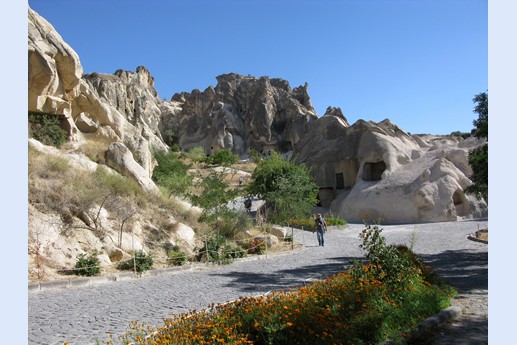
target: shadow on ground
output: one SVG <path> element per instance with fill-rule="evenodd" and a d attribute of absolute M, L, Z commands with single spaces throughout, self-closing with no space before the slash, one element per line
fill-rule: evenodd
<path fill-rule="evenodd" d="M 344 271 L 351 265 L 350 261 L 358 258 L 350 257 L 335 257 L 326 259 L 331 261 L 331 263 L 317 264 L 309 265 L 294 269 L 290 269 L 280 270 L 274 273 L 263 273 L 244 271 L 237 271 L 237 270 L 222 274 L 220 273 L 213 273 L 214 276 L 222 276 L 231 278 L 231 281 L 225 286 L 233 288 L 243 293 L 257 292 L 262 293 L 273 290 L 286 290 L 297 287 L 302 286 L 312 279 L 322 279 L 338 272 Z"/>
<path fill-rule="evenodd" d="M 426 255 L 419 255 L 429 266 L 433 267 L 444 281 L 448 284 L 458 288 L 459 292 L 467 293 L 472 290 L 488 289 L 488 253 L 465 250 L 449 250 L 438 254 Z"/>

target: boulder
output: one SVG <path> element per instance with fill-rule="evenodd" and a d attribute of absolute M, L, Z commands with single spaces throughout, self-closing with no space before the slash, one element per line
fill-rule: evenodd
<path fill-rule="evenodd" d="M 279 244 L 279 240 L 277 236 L 270 234 L 262 234 L 254 237 L 253 240 L 257 243 L 265 243 L 267 247 L 269 247 L 270 248 Z"/>
<path fill-rule="evenodd" d="M 120 173 L 132 177 L 146 192 L 159 192 L 158 188 L 154 183 L 145 170 L 135 161 L 131 152 L 122 142 L 116 142 L 109 145 L 108 149 L 105 156 L 105 161 L 107 165 Z"/>

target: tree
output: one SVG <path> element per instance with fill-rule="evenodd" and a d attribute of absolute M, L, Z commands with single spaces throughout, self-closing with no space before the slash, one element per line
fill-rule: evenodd
<path fill-rule="evenodd" d="M 475 193 L 480 198 L 484 198 L 488 203 L 488 92 L 484 92 L 476 95 L 473 99 L 473 101 L 476 105 L 473 112 L 478 114 L 478 119 L 474 120 L 473 123 L 476 128 L 472 130 L 473 135 L 479 138 L 486 138 L 487 142 L 481 147 L 475 149 L 469 153 L 468 159 L 473 171 L 473 175 L 470 177 L 473 182 L 465 191 L 469 193 Z"/>
<path fill-rule="evenodd" d="M 172 195 L 184 195 L 192 185 L 192 177 L 188 173 L 189 166 L 180 161 L 177 153 L 171 151 L 167 152 L 162 150 L 154 152 L 154 157 L 158 164 L 153 173 L 152 178 L 157 184 L 166 188 L 169 193 L 169 197 Z"/>
<path fill-rule="evenodd" d="M 239 158 L 238 155 L 234 154 L 229 150 L 225 149 L 219 151 L 208 157 L 206 157 L 205 162 L 209 164 L 217 165 L 221 165 L 224 167 L 228 167 L 237 162 Z"/>
<path fill-rule="evenodd" d="M 199 186 L 202 192 L 197 195 L 192 194 L 188 196 L 193 205 L 202 208 L 202 212 L 199 220 L 200 222 L 210 224 L 214 226 L 218 229 L 222 226 L 225 220 L 232 219 L 232 217 L 235 212 L 228 207 L 228 203 L 234 199 L 238 195 L 239 191 L 231 188 L 224 180 L 223 174 L 212 170 L 209 175 L 202 180 Z"/>
<path fill-rule="evenodd" d="M 308 168 L 304 165 L 296 165 L 284 159 L 278 153 L 273 152 L 271 156 L 258 162 L 257 167 L 252 175 L 252 181 L 247 187 L 247 192 L 251 195 L 256 195 L 267 202 L 270 221 L 280 224 L 284 224 L 288 223 L 289 219 L 307 216 L 316 204 L 317 200 L 318 187 L 309 173 Z"/>

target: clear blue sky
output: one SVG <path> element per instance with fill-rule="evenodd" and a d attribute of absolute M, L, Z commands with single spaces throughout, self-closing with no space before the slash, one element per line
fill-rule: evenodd
<path fill-rule="evenodd" d="M 215 86 L 217 75 L 233 72 L 245 75 L 277 77 L 287 80 L 293 88 L 308 82 L 308 91 L 318 115 L 323 115 L 328 106 L 340 107 L 351 124 L 359 119 L 378 121 L 388 118 L 403 129 L 412 133 L 446 134 L 457 130 L 469 133 L 477 116 L 473 111 L 473 96 L 488 89 L 488 0 L 371 0 L 318 1 L 314 0 L 279 0 L 245 1 L 241 0 L 139 1 L 111 1 L 29 0 L 29 6 L 49 21 L 79 55 L 85 72 L 114 73 L 117 69 L 134 70 L 140 65 L 146 66 L 155 78 L 155 85 L 160 97 L 169 99 L 174 93 Z"/>

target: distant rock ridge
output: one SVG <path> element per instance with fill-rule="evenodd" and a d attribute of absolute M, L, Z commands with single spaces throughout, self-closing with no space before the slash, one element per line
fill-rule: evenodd
<path fill-rule="evenodd" d="M 196 146 L 202 146 L 208 154 L 224 149 L 229 149 L 241 155 L 246 154 L 250 148 L 260 152 L 271 149 L 289 152 L 304 133 L 307 123 L 318 118 L 308 94 L 308 83 L 292 89 L 288 81 L 278 78 L 244 76 L 233 73 L 216 76 L 218 84 L 214 87 L 210 86 L 203 91 L 196 89 L 189 93 L 185 92 L 174 94 L 170 100 L 182 109 L 163 118 L 165 125 L 162 130 L 172 129 L 177 133 L 178 143 L 182 149 L 187 150 Z"/>

